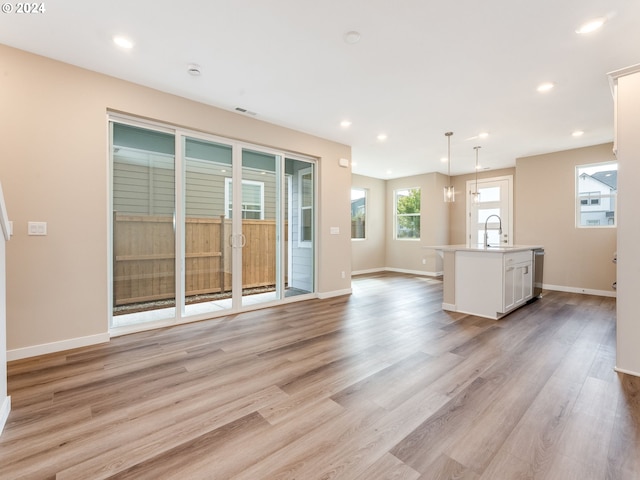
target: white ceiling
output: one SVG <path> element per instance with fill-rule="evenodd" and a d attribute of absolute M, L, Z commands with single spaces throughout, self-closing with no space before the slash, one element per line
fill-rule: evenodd
<path fill-rule="evenodd" d="M 474 170 L 474 145 L 481 145 L 480 164 L 491 169 L 513 166 L 517 157 L 604 143 L 613 140 L 613 103 L 606 73 L 640 62 L 640 0 L 463 0 L 451 1 L 409 0 L 112 0 L 99 2 L 83 0 L 45 0 L 46 12 L 37 14 L 0 13 L 0 42 L 11 46 L 229 110 L 240 107 L 256 113 L 255 118 L 351 145 L 355 173 L 381 178 L 393 178 L 435 171 L 446 173 L 447 140 L 443 133 L 451 130 L 451 174 L 468 173 Z M 608 21 L 600 31 L 585 36 L 574 32 L 587 19 L 606 16 Z M 111 39 L 118 34 L 129 36 L 136 45 L 129 52 L 115 46 Z M 546 94 L 537 93 L 536 86 L 544 81 L 555 82 L 555 88 Z M 347 31 L 360 32 L 360 42 L 350 45 L 343 40 Z M 199 64 L 202 74 L 196 78 L 186 73 L 189 63 Z M 345 118 L 353 122 L 347 130 L 339 125 Z M 389 136 L 383 143 L 375 139 L 380 132 Z M 471 138 L 484 131 L 490 134 L 486 139 Z M 577 129 L 586 132 L 580 138 L 570 135 Z"/>

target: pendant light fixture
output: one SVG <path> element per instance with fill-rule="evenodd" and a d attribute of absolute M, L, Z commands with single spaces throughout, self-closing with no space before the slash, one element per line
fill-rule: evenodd
<path fill-rule="evenodd" d="M 453 134 L 453 132 L 446 132 L 445 135 L 447 137 L 448 145 L 448 155 L 447 159 L 448 165 L 448 185 L 444 187 L 444 202 L 449 203 L 455 202 L 455 191 L 453 186 L 451 183 L 450 166 L 451 166 L 450 143 L 450 138 Z"/>
<path fill-rule="evenodd" d="M 476 204 L 480 202 L 480 193 L 478 190 L 478 171 L 479 167 L 478 158 L 479 150 L 482 146 L 475 146 L 474 149 L 476 151 L 475 166 L 475 191 L 471 192 L 472 198 L 472 202 Z"/>

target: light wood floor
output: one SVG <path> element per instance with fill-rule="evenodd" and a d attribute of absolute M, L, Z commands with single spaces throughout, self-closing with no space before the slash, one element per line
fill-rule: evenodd
<path fill-rule="evenodd" d="M 111 343 L 9 364 L 9 387 L 13 408 L 0 442 L 0 479 L 299 479 L 396 480 L 436 479 L 640 479 L 640 378 L 614 373 L 615 299 L 553 292 L 499 321 L 442 312 L 442 285 L 438 280 L 391 274 L 355 277 L 352 296 L 304 302 L 113 339 Z"/>

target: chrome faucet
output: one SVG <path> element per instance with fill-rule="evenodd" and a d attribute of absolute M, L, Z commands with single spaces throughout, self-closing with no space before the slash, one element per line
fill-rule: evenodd
<path fill-rule="evenodd" d="M 490 246 L 488 242 L 488 234 L 487 230 L 488 220 L 492 217 L 497 217 L 499 221 L 499 234 L 502 235 L 502 225 L 500 216 L 496 214 L 491 214 L 493 215 L 489 215 L 485 221 L 484 230 L 484 247 L 486 248 Z"/>

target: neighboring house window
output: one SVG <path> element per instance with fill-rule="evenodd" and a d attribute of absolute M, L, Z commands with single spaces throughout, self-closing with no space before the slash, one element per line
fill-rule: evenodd
<path fill-rule="evenodd" d="M 600 192 L 585 192 L 580 195 L 580 204 L 583 205 L 600 205 Z"/>
<path fill-rule="evenodd" d="M 576 227 L 616 227 L 616 221 L 617 173 L 617 162 L 609 162 L 600 164 L 582 165 L 576 167 Z"/>
<path fill-rule="evenodd" d="M 255 181 L 246 180 L 242 180 L 242 219 L 264 219 L 264 183 Z M 227 218 L 232 218 L 232 201 L 233 195 L 231 178 L 225 178 L 225 198 L 226 214 Z"/>
<path fill-rule="evenodd" d="M 365 189 L 357 188 L 351 188 L 351 239 L 366 239 L 366 203 L 367 193 Z"/>
<path fill-rule="evenodd" d="M 408 189 L 394 190 L 395 234 L 396 239 L 420 239 L 420 188 L 412 188 Z"/>
<path fill-rule="evenodd" d="M 299 241 L 302 244 L 311 245 L 313 234 L 313 178 L 312 171 L 310 168 L 299 171 L 299 192 L 300 218 Z"/>

